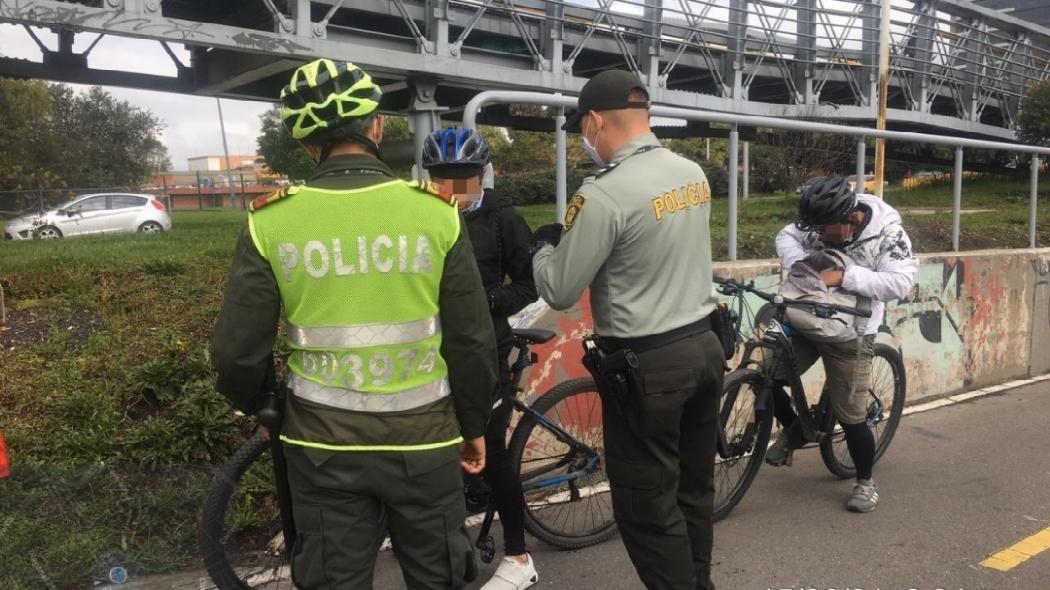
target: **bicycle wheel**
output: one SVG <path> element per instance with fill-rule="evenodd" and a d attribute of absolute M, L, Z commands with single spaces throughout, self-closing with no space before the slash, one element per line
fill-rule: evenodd
<path fill-rule="evenodd" d="M 725 447 L 716 450 L 714 471 L 715 495 L 713 518 L 716 522 L 725 517 L 740 501 L 753 481 L 762 463 L 767 448 L 772 426 L 772 413 L 765 410 L 759 411 L 756 407 L 764 377 L 758 372 L 747 368 L 731 372 L 725 379 L 719 416 L 719 425 L 724 435 Z"/>
<path fill-rule="evenodd" d="M 902 359 L 897 351 L 885 344 L 875 344 L 874 351 L 872 373 L 872 385 L 870 390 L 867 422 L 875 437 L 876 448 L 875 461 L 877 462 L 886 451 L 899 425 L 904 408 L 906 393 L 906 378 Z M 856 477 L 856 470 L 846 444 L 845 435 L 839 426 L 835 431 L 821 442 L 820 447 L 822 459 L 829 470 L 834 474 L 843 479 Z"/>
<path fill-rule="evenodd" d="M 525 494 L 525 528 L 534 536 L 553 546 L 564 549 L 578 549 L 599 543 L 611 537 L 616 531 L 608 480 L 604 467 L 604 451 L 601 401 L 592 378 L 580 378 L 559 384 L 538 398 L 532 408 L 541 418 L 525 412 L 514 431 L 509 449 L 516 470 L 520 473 Z M 544 420 L 564 430 L 578 446 L 559 439 Z"/>
<path fill-rule="evenodd" d="M 260 429 L 222 466 L 212 482 L 204 506 L 198 541 L 205 567 L 218 590 L 290 590 L 294 588 L 283 552 L 283 541 L 271 457 L 266 453 L 270 443 Z"/>

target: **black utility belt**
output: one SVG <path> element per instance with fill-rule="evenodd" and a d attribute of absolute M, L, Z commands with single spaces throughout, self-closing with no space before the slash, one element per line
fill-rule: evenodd
<path fill-rule="evenodd" d="M 611 351 L 627 349 L 636 353 L 642 353 L 659 348 L 689 337 L 707 332 L 712 329 L 711 317 L 708 316 L 700 320 L 663 333 L 633 338 L 605 337 L 596 337 L 602 350 Z"/>

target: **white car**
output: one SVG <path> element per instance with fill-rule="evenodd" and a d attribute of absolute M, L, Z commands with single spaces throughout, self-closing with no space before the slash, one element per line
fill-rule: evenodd
<path fill-rule="evenodd" d="M 19 216 L 7 222 L 4 231 L 4 239 L 13 240 L 38 239 L 51 239 L 79 235 L 125 232 L 153 233 L 170 230 L 172 224 L 164 204 L 153 196 L 146 194 L 107 193 L 84 195 L 51 210 Z"/>

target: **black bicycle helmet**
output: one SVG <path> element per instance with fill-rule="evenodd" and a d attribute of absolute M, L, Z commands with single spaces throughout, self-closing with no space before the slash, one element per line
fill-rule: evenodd
<path fill-rule="evenodd" d="M 490 149 L 487 142 L 478 131 L 468 128 L 458 129 L 451 127 L 433 132 L 424 139 L 422 166 L 436 176 L 450 178 L 470 177 L 481 173 L 490 160 Z"/>
<path fill-rule="evenodd" d="M 856 208 L 857 198 L 848 181 L 839 175 L 812 179 L 807 184 L 799 204 L 799 214 L 795 224 L 802 231 L 813 231 L 831 223 L 845 223 L 848 219 L 850 213 Z"/>

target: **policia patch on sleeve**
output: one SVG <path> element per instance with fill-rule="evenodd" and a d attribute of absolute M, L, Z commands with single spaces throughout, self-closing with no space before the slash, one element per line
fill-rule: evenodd
<path fill-rule="evenodd" d="M 289 186 L 268 195 L 258 197 L 249 202 L 249 212 L 255 212 L 276 202 L 292 196 L 298 192 L 298 186 Z"/>
<path fill-rule="evenodd" d="M 583 194 L 579 193 L 575 193 L 568 204 L 564 220 L 564 228 L 566 232 L 571 229 L 584 205 L 586 200 Z"/>

